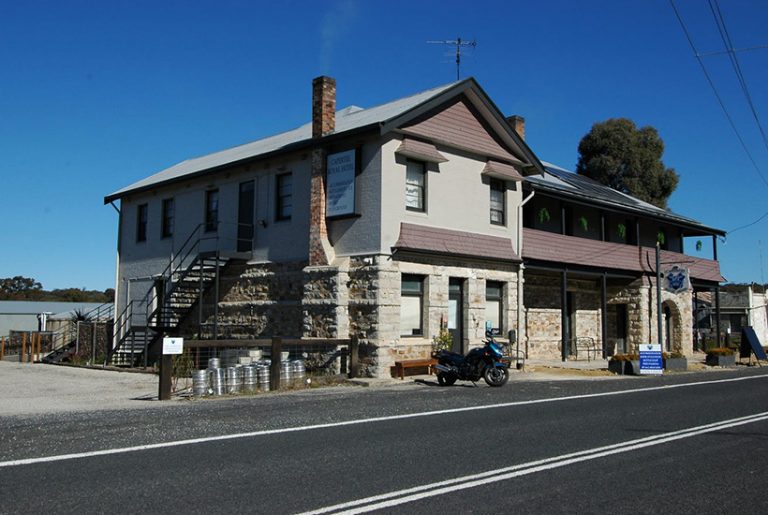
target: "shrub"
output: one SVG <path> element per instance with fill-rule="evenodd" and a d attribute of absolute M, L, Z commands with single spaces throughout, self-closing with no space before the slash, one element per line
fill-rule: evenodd
<path fill-rule="evenodd" d="M 432 342 L 432 348 L 433 354 L 442 350 L 451 350 L 453 342 L 452 337 L 450 333 L 447 329 L 441 329 L 439 334 L 434 336 Z"/>
<path fill-rule="evenodd" d="M 635 361 L 639 360 L 639 355 L 637 354 L 616 354 L 612 356 L 611 355 L 610 361 L 619 361 L 624 362 L 631 361 Z"/>
<path fill-rule="evenodd" d="M 712 348 L 706 351 L 707 356 L 730 356 L 734 354 L 734 349 L 726 347 L 719 347 L 717 348 Z"/>

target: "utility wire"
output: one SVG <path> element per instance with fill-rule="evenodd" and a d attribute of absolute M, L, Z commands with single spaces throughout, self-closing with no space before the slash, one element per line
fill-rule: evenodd
<path fill-rule="evenodd" d="M 768 45 L 761 45 L 752 47 L 744 48 L 733 48 L 730 50 L 720 51 L 716 51 L 703 53 L 699 53 L 699 57 L 706 57 L 725 54 L 731 52 L 735 52 L 737 53 L 762 49 L 768 49 Z"/>
<path fill-rule="evenodd" d="M 747 228 L 756 224 L 763 220 L 764 218 L 768 217 L 768 212 L 766 212 L 756 220 L 750 223 L 736 228 L 728 231 L 727 232 L 729 235 L 736 231 Z"/>
<path fill-rule="evenodd" d="M 740 65 L 731 40 L 726 24 L 719 6 L 718 0 L 709 0 L 709 5 L 727 52 L 733 68 L 750 109 L 757 125 L 766 149 L 768 149 L 768 139 L 760 121 Z"/>
<path fill-rule="evenodd" d="M 673 0 L 669 0 L 671 5 L 686 37 L 701 68 L 720 106 L 742 147 L 756 171 L 766 186 L 768 187 L 768 181 L 753 157 L 737 128 L 721 97 L 700 56 L 697 51 L 689 32 Z"/>

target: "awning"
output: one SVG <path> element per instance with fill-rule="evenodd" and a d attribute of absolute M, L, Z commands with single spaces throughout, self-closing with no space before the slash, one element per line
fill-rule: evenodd
<path fill-rule="evenodd" d="M 522 181 L 523 179 L 522 175 L 511 165 L 496 161 L 488 160 L 483 170 L 482 175 L 488 176 L 497 179 L 508 181 Z"/>
<path fill-rule="evenodd" d="M 393 248 L 399 250 L 406 250 L 436 254 L 473 257 L 477 258 L 515 262 L 521 261 L 514 249 L 510 238 L 473 233 L 406 223 L 401 223 L 399 237 Z"/>
<path fill-rule="evenodd" d="M 448 161 L 436 148 L 433 144 L 408 138 L 404 138 L 401 144 L 396 151 L 396 153 L 407 157 L 423 161 L 439 163 Z"/>

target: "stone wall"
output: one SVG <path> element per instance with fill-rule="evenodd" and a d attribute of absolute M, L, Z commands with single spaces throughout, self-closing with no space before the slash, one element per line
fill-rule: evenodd
<path fill-rule="evenodd" d="M 301 335 L 304 328 L 304 316 L 302 302 L 304 296 L 305 268 L 306 263 L 272 263 L 235 265 L 229 266 L 221 273 L 218 309 L 218 334 L 220 338 L 233 339 L 245 339 L 268 338 L 275 336 L 297 337 Z M 214 323 L 213 301 L 213 292 L 209 290 L 204 303 L 204 324 L 209 327 Z M 186 333 L 194 333 L 197 319 L 196 313 L 197 309 L 193 308 L 187 321 Z"/>
<path fill-rule="evenodd" d="M 526 318 L 525 335 L 529 358 L 558 359 L 562 357 L 562 343 L 561 278 L 557 275 L 536 273 L 528 271 L 525 277 L 524 297 Z M 573 303 L 572 307 L 575 311 L 575 334 L 570 335 L 571 339 L 588 337 L 593 339 L 598 347 L 602 347 L 600 296 L 599 283 L 595 280 L 589 280 L 569 278 L 567 288 Z"/>
<path fill-rule="evenodd" d="M 560 276 L 555 274 L 533 273 L 528 270 L 526 274 L 525 289 L 526 333 L 529 357 L 551 359 L 561 358 L 562 325 Z M 626 305 L 626 351 L 635 351 L 641 343 L 658 342 L 655 278 L 644 277 L 622 283 L 612 279 L 605 294 L 609 310 L 606 322 L 609 338 L 607 342 L 609 349 L 617 348 L 615 337 L 620 322 L 615 318 L 619 312 L 609 306 Z M 570 337 L 592 337 L 599 348 L 603 347 L 602 322 L 602 310 L 600 306 L 601 286 L 599 280 L 588 280 L 569 278 L 567 288 L 575 305 L 576 333 Z M 675 294 L 662 291 L 662 305 L 669 306 L 671 313 L 671 349 L 680 348 L 685 355 L 692 355 L 692 296 L 691 292 Z"/>
<path fill-rule="evenodd" d="M 271 263 L 230 265 L 222 272 L 218 305 L 218 337 L 229 339 L 251 339 L 275 336 L 341 339 L 357 337 L 359 341 L 360 373 L 365 376 L 386 376 L 391 374 L 395 360 L 428 357 L 432 351 L 432 338 L 439 334 L 443 322 L 447 319 L 449 277 L 464 279 L 463 343 L 467 348 L 481 344 L 485 325 L 485 281 L 498 281 L 505 284 L 503 306 L 504 330 L 517 329 L 517 309 L 518 273 L 515 265 L 499 265 L 462 260 L 441 259 L 441 264 L 430 263 L 427 259 L 393 260 L 388 256 L 371 255 L 335 261 L 333 266 L 307 266 L 306 262 L 279 264 Z M 400 325 L 400 300 L 401 277 L 403 273 L 424 275 L 424 335 L 416 337 L 402 337 Z M 210 289 L 204 299 L 203 321 L 208 333 L 214 320 L 214 292 Z M 199 308 L 193 307 L 179 332 L 183 335 L 195 334 Z"/>
<path fill-rule="evenodd" d="M 379 319 L 380 329 L 376 334 L 379 347 L 379 375 L 388 375 L 396 360 L 429 357 L 433 348 L 432 339 L 439 334 L 443 322 L 447 320 L 449 301 L 449 278 L 460 278 L 464 280 L 463 296 L 463 341 L 465 349 L 481 345 L 485 329 L 485 294 L 486 280 L 504 282 L 506 295 L 503 302 L 504 330 L 517 329 L 517 298 L 518 274 L 517 265 L 488 263 L 469 259 L 440 258 L 438 265 L 435 258 L 396 255 L 396 259 L 380 266 L 379 301 Z M 425 319 L 423 323 L 424 332 L 422 336 L 400 336 L 400 291 L 402 274 L 412 274 L 424 276 L 424 304 Z"/>

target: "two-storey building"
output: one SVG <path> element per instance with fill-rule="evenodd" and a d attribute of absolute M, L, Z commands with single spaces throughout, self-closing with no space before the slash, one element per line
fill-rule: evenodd
<path fill-rule="evenodd" d="M 385 376 L 396 359 L 427 356 L 433 337 L 446 327 L 458 351 L 479 343 L 487 325 L 503 334 L 513 329 L 531 356 L 567 357 L 571 337 L 591 335 L 609 353 L 621 333 L 622 316 L 628 326 L 624 342 L 642 343 L 655 333 L 631 329 L 636 317 L 642 326 L 653 313 L 645 311 L 652 276 L 639 255 L 647 251 L 646 233 L 651 225 L 667 231 L 671 254 L 664 258 L 689 263 L 676 239 L 690 233 L 717 235 L 718 231 L 627 198 L 622 205 L 599 185 L 584 190 L 578 177 L 541 162 L 524 142 L 521 118 L 504 116 L 473 78 L 463 80 L 365 110 L 354 106 L 336 111 L 334 79 L 322 76 L 313 81 L 312 122 L 297 129 L 210 155 L 185 161 L 107 196 L 105 203 L 120 202 L 117 284 L 117 346 L 137 336 L 154 340 L 161 331 L 199 338 L 256 339 L 275 335 L 311 338 L 358 338 L 368 374 Z M 716 260 L 702 262 L 701 286 L 716 286 L 720 278 Z M 667 303 L 681 322 L 690 315 L 690 298 Z M 616 243 L 614 221 L 621 221 L 635 238 Z M 685 346 L 685 329 L 674 333 Z M 537 217 L 545 207 L 549 217 Z"/>

